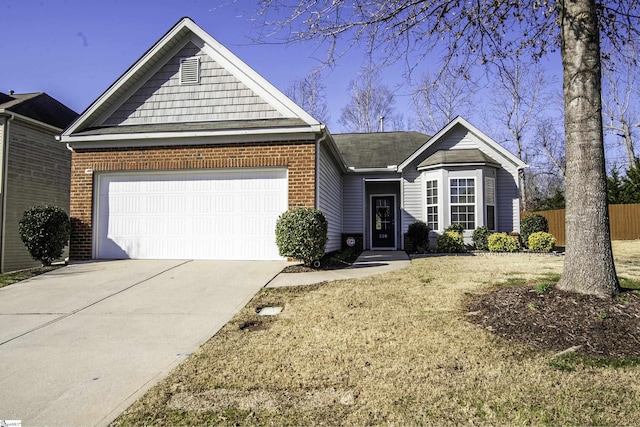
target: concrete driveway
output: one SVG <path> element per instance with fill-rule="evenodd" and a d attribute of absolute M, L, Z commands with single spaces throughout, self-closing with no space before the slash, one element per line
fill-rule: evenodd
<path fill-rule="evenodd" d="M 281 261 L 172 261 L 125 260 L 76 264 L 0 289 L 0 420 L 22 420 L 22 426 L 43 425 L 77 426 L 106 425 L 148 389 L 211 337 L 288 263 Z"/>

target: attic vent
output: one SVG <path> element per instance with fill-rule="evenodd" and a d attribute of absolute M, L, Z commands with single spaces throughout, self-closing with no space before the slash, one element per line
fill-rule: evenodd
<path fill-rule="evenodd" d="M 200 57 L 191 57 L 189 58 L 184 58 L 180 60 L 180 84 L 195 84 L 199 83 L 200 77 Z"/>

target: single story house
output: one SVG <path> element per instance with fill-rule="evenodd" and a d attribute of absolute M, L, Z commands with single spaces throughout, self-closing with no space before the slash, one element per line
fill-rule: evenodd
<path fill-rule="evenodd" d="M 39 266 L 39 262 L 33 260 L 21 239 L 18 229 L 18 225 L 26 210 L 35 206 L 48 204 L 57 206 L 69 212 L 71 152 L 54 139 L 76 118 L 78 114 L 45 93 L 16 94 L 11 92 L 8 94 L 0 93 L 0 196 L 0 271 L 5 272 Z"/>
<path fill-rule="evenodd" d="M 455 119 L 433 137 L 414 132 L 333 135 L 326 128 L 188 18 L 183 18 L 101 95 L 60 137 L 72 149 L 71 210 L 72 223 L 71 258 L 280 259 L 275 242 L 275 224 L 282 211 L 301 206 L 315 207 L 323 211 L 329 222 L 328 251 L 340 249 L 348 239 L 368 249 L 402 249 L 407 226 L 418 219 L 426 221 L 438 232 L 453 222 L 462 222 L 470 231 L 483 223 L 497 230 L 519 230 L 518 169 L 526 165 L 462 118 Z"/>

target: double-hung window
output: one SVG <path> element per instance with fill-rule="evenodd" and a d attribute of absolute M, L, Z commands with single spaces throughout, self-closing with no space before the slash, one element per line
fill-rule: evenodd
<path fill-rule="evenodd" d="M 475 178 L 454 178 L 450 180 L 451 223 L 458 223 L 462 225 L 465 230 L 473 230 L 476 228 L 475 223 Z"/>
<path fill-rule="evenodd" d="M 431 230 L 438 230 L 439 223 L 438 221 L 439 217 L 438 214 L 438 180 L 430 180 L 426 182 L 426 213 L 427 218 L 426 222 Z"/>

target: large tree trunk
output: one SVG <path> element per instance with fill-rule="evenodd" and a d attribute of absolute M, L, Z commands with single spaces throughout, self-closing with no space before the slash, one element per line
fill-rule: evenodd
<path fill-rule="evenodd" d="M 562 54 L 565 108 L 566 154 L 566 254 L 563 275 L 557 287 L 561 289 L 607 297 L 613 297 L 619 290 L 611 246 L 607 198 L 601 95 L 601 66 L 599 33 L 595 2 L 591 0 L 565 0 L 556 2 L 561 13 Z"/>

